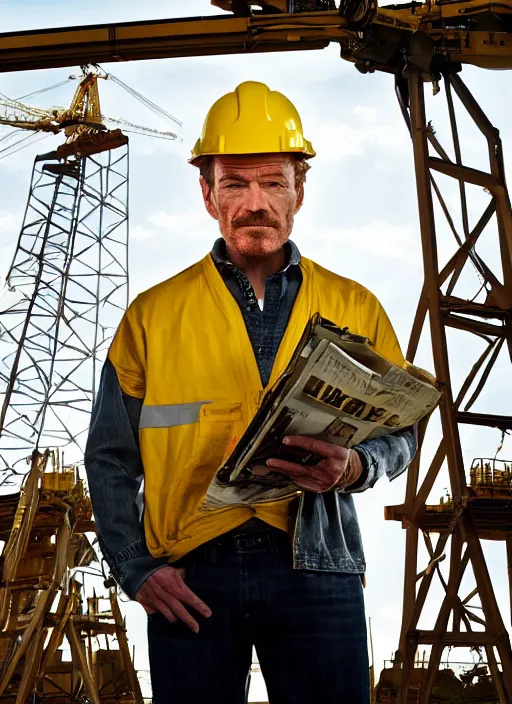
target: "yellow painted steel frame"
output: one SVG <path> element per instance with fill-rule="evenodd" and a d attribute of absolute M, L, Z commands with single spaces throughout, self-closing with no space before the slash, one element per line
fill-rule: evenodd
<path fill-rule="evenodd" d="M 490 3 L 480 0 L 465 2 L 428 3 L 381 8 L 370 5 L 363 23 L 352 22 L 335 11 L 263 15 L 247 17 L 223 16 L 117 23 L 16 32 L 0 34 L 0 72 L 71 66 L 80 64 L 189 56 L 323 49 L 332 41 L 340 44 L 342 58 L 366 65 L 367 70 L 394 71 L 404 48 L 414 45 L 412 55 L 418 50 L 418 38 L 423 51 L 437 58 L 442 57 L 447 61 L 473 64 L 486 68 L 512 68 L 512 35 L 509 30 L 512 0 Z M 358 60 L 358 55 L 369 51 L 377 54 L 374 58 Z M 478 21 L 483 18 L 492 18 L 493 30 Z M 379 57 L 378 46 L 385 49 Z"/>
<path fill-rule="evenodd" d="M 509 638 L 491 582 L 480 539 L 505 540 L 509 551 L 512 537 L 512 508 L 508 502 L 496 502 L 482 515 L 480 499 L 471 499 L 461 449 L 460 424 L 512 429 L 512 417 L 469 411 L 480 395 L 503 347 L 512 358 L 512 211 L 505 181 L 502 149 L 498 131 L 492 125 L 457 73 L 446 72 L 443 77 L 455 157 L 453 162 L 437 139 L 426 117 L 423 77 L 415 70 L 402 84 L 403 108 L 411 133 L 415 163 L 425 280 L 408 346 L 407 358 L 413 361 L 428 314 L 436 377 L 444 395 L 440 409 L 443 436 L 430 466 L 420 482 L 420 456 L 416 457 L 409 471 L 404 505 L 387 507 L 386 518 L 401 521 L 406 531 L 406 561 L 402 629 L 397 659 L 401 665 L 398 704 L 408 704 L 418 645 L 431 645 L 432 649 L 417 701 L 424 704 L 430 701 L 443 651 L 448 646 L 485 647 L 489 667 L 500 704 L 512 702 L 512 653 Z M 457 393 L 452 389 L 447 338 L 448 327 L 485 340 L 486 349 L 475 362 Z M 456 96 L 487 144 L 489 170 L 468 168 L 463 162 L 452 93 Z M 425 504 L 445 459 L 448 466 L 453 501 L 442 524 L 433 512 L 426 511 Z M 458 244 L 458 250 L 443 267 L 439 269 L 434 196 L 438 201 Z M 495 273 L 473 247 L 494 216 L 496 220 L 502 265 Z M 433 630 L 420 629 L 418 625 L 433 580 L 437 575 L 445 592 Z M 444 174 L 458 181 L 462 230 L 459 235 L 437 181 L 437 174 Z M 457 283 L 466 266 L 474 266 L 483 284 L 484 301 L 466 300 L 457 296 Z M 473 228 L 468 224 L 467 189 L 470 184 L 484 187 L 489 195 L 489 203 Z M 459 596 L 463 576 L 471 566 L 477 587 L 467 597 Z M 422 534 L 430 557 L 429 567 L 418 573 L 418 542 Z M 438 567 L 449 544 L 449 576 L 445 578 Z M 480 599 L 482 616 L 475 615 L 467 603 L 476 596 Z M 502 669 L 498 668 L 495 650 L 499 653 Z M 439 536 L 435 547 L 431 537 L 436 532 Z M 484 629 L 475 631 L 474 622 Z"/>

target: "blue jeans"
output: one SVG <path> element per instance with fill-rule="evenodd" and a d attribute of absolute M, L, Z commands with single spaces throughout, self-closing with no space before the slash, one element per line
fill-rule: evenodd
<path fill-rule="evenodd" d="M 253 644 L 256 648 L 271 704 L 368 704 L 370 700 L 366 626 L 361 579 L 359 575 L 292 570 L 291 541 L 286 533 L 269 527 L 261 532 L 247 532 L 237 529 L 196 549 L 178 563 L 185 568 L 185 582 L 212 609 L 211 619 L 199 618 L 200 630 L 196 635 L 180 622 L 172 624 L 159 614 L 150 616 L 148 622 L 149 653 L 154 704 L 205 704 L 210 701 L 225 704 L 243 704 Z"/>

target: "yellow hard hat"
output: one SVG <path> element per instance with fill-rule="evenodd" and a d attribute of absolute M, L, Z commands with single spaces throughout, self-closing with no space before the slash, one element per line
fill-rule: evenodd
<path fill-rule="evenodd" d="M 272 153 L 294 153 L 301 154 L 306 158 L 311 158 L 316 154 L 310 142 L 304 138 L 301 119 L 295 106 L 281 92 L 271 91 L 264 83 L 248 81 L 241 84 L 232 92 L 225 95 L 215 102 L 209 111 L 205 120 L 201 137 L 197 141 L 193 149 L 190 163 L 194 164 L 202 157 L 207 156 L 222 155 Z"/>

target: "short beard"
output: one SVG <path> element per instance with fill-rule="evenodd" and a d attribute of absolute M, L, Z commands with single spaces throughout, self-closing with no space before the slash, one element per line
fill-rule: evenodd
<path fill-rule="evenodd" d="M 254 229 L 251 234 L 242 238 L 235 236 L 227 240 L 227 244 L 246 259 L 257 260 L 265 259 L 276 254 L 282 249 L 283 245 L 287 242 L 291 232 L 291 227 L 285 238 L 279 237 L 276 238 L 267 236 L 269 231 Z"/>

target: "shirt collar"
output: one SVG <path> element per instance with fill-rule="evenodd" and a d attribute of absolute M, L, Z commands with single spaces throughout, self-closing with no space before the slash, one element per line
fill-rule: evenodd
<path fill-rule="evenodd" d="M 227 253 L 225 240 L 222 238 L 218 238 L 214 244 L 211 253 L 212 258 L 219 270 L 225 266 L 235 267 L 229 259 Z M 297 246 L 293 241 L 289 240 L 284 246 L 288 261 L 284 268 L 277 273 L 285 273 L 290 267 L 299 265 L 301 258 L 300 252 Z"/>

